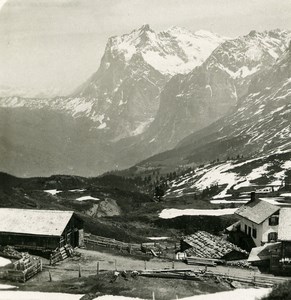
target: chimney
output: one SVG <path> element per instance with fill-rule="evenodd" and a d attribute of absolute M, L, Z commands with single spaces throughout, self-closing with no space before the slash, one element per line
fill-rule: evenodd
<path fill-rule="evenodd" d="M 254 191 L 250 193 L 251 198 L 250 201 L 252 202 L 256 200 L 256 193 Z"/>

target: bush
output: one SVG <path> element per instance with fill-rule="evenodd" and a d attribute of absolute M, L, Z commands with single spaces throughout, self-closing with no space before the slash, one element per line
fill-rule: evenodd
<path fill-rule="evenodd" d="M 287 300 L 291 299 L 291 281 L 287 281 L 274 287 L 270 293 L 270 294 L 262 298 L 261 300 Z"/>

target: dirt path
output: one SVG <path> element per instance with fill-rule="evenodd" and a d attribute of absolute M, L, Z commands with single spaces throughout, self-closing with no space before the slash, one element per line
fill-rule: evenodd
<path fill-rule="evenodd" d="M 139 270 L 172 269 L 173 267 L 176 269 L 189 269 L 197 271 L 204 267 L 198 266 L 190 266 L 178 261 L 172 262 L 172 261 L 153 258 L 148 261 L 133 258 L 129 256 L 128 257 L 104 252 L 89 250 L 79 249 L 76 251 L 82 255 L 79 259 L 75 259 L 71 258 L 61 262 L 53 266 L 48 266 L 48 264 L 44 264 L 44 272 L 31 280 L 30 282 L 41 280 L 49 280 L 49 276 L 48 272 L 50 271 L 53 280 L 57 281 L 71 278 L 75 278 L 79 276 L 79 268 L 81 272 L 81 276 L 95 275 L 97 272 L 97 262 L 99 262 L 99 271 L 106 270 Z M 252 277 L 260 274 L 258 271 L 220 266 L 215 267 L 208 267 L 208 270 L 215 272 L 219 272 L 227 275 Z"/>
<path fill-rule="evenodd" d="M 97 264 L 99 261 L 99 268 L 100 272 L 105 270 L 109 271 L 113 271 L 116 269 L 120 271 L 125 270 L 143 270 L 172 269 L 173 267 L 176 269 L 190 269 L 196 271 L 205 267 L 201 266 L 191 266 L 179 261 L 172 262 L 172 261 L 153 258 L 148 261 L 146 261 L 128 256 L 123 256 L 105 252 L 81 249 L 76 250 L 82 255 L 78 258 L 71 258 L 59 263 L 54 266 L 50 266 L 46 263 L 44 263 L 44 268 L 43 272 L 26 283 L 27 285 L 49 281 L 49 271 L 53 281 L 59 281 L 71 279 L 79 277 L 80 273 L 82 277 L 97 274 Z M 216 273 L 220 273 L 225 275 L 251 278 L 262 275 L 258 270 L 246 269 L 223 266 L 217 266 L 215 267 L 208 267 L 207 270 Z M 274 278 L 274 276 L 269 274 L 263 274 L 267 278 Z"/>

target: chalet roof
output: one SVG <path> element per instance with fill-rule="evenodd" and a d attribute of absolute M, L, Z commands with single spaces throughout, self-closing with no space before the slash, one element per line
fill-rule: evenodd
<path fill-rule="evenodd" d="M 257 224 L 261 224 L 264 221 L 269 217 L 278 211 L 280 208 L 263 200 L 257 199 L 256 200 L 250 201 L 236 210 L 235 213 L 236 214 L 253 222 Z"/>
<path fill-rule="evenodd" d="M 183 237 L 182 240 L 190 246 L 190 248 L 184 251 L 188 255 L 204 258 L 222 259 L 224 256 L 233 251 L 241 252 L 242 253 L 247 254 L 246 251 L 231 243 L 225 240 L 218 236 L 213 235 L 207 232 L 199 231 L 191 235 Z"/>
<path fill-rule="evenodd" d="M 279 221 L 278 234 L 278 240 L 285 241 L 291 241 L 291 208 L 281 208 L 280 211 Z"/>
<path fill-rule="evenodd" d="M 54 236 L 61 236 L 66 226 L 75 212 L 71 211 L 45 210 L 19 209 L 0 208 L 0 232 L 20 233 L 25 234 L 37 235 Z"/>

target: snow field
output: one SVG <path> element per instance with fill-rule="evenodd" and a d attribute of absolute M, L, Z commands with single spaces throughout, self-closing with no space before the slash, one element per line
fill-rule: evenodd
<path fill-rule="evenodd" d="M 232 209 L 211 209 L 207 210 L 199 209 L 164 209 L 159 215 L 160 218 L 165 219 L 169 219 L 184 215 L 193 216 L 214 216 L 229 215 L 233 214 L 236 210 L 236 207 L 235 209 L 231 208 Z"/>
<path fill-rule="evenodd" d="M 101 199 L 90 196 L 83 196 L 75 199 L 78 201 L 93 200 L 99 200 Z"/>
<path fill-rule="evenodd" d="M 0 258 L 0 267 L 3 267 L 11 263 L 11 260 L 1 257 Z"/>

